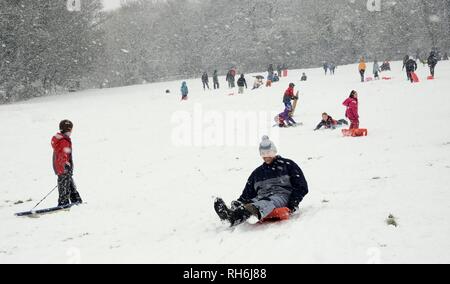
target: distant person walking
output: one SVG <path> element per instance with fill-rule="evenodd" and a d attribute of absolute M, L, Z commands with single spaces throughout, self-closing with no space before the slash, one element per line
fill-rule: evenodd
<path fill-rule="evenodd" d="M 329 68 L 329 64 L 328 63 L 324 63 L 323 66 L 324 72 L 325 70 L 325 74 L 326 76 Z"/>
<path fill-rule="evenodd" d="M 411 57 L 410 57 L 406 63 L 405 66 L 408 80 L 412 81 L 410 82 L 413 83 L 414 83 L 414 79 L 412 75 L 418 68 L 417 62 Z"/>
<path fill-rule="evenodd" d="M 235 88 L 235 76 L 232 71 L 231 69 L 227 74 L 226 79 L 226 80 L 228 83 L 229 88 L 232 89 L 230 88 Z"/>
<path fill-rule="evenodd" d="M 209 78 L 207 72 L 204 72 L 202 76 L 203 89 L 204 89 L 205 91 L 207 86 L 208 90 L 210 89 L 209 86 Z"/>
<path fill-rule="evenodd" d="M 430 73 L 433 78 L 434 78 L 435 74 L 435 68 L 438 63 L 438 58 L 435 52 L 433 51 L 432 51 L 429 56 L 427 61 L 430 69 Z"/>
<path fill-rule="evenodd" d="M 218 71 L 216 70 L 214 70 L 213 77 L 213 81 L 214 89 L 218 89 L 220 88 L 218 76 Z"/>
<path fill-rule="evenodd" d="M 334 63 L 330 63 L 332 64 L 329 64 L 330 75 L 334 75 L 335 74 L 336 66 Z"/>
<path fill-rule="evenodd" d="M 380 71 L 380 67 L 379 64 L 377 60 L 375 60 L 373 66 L 373 70 L 374 78 L 378 80 L 380 79 L 379 74 L 381 70 Z"/>
<path fill-rule="evenodd" d="M 367 67 L 365 61 L 364 57 L 363 56 L 360 60 L 359 66 L 358 67 L 361 78 L 361 82 L 365 82 L 365 72 Z"/>
<path fill-rule="evenodd" d="M 238 89 L 238 93 L 241 94 L 245 93 L 244 92 L 244 86 L 247 90 L 247 84 L 244 74 L 241 74 L 241 75 L 237 82 Z"/>

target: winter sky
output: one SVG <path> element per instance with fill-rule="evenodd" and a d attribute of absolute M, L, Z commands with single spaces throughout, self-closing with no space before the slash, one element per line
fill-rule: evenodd
<path fill-rule="evenodd" d="M 103 0 L 104 7 L 107 11 L 108 10 L 114 9 L 120 7 L 120 0 Z"/>

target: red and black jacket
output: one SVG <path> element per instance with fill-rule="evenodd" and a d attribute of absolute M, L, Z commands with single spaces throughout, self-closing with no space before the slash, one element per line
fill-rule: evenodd
<path fill-rule="evenodd" d="M 51 144 L 54 151 L 53 158 L 53 167 L 56 175 L 60 176 L 66 174 L 71 174 L 73 170 L 72 149 L 72 143 L 70 137 L 60 133 L 58 133 L 52 137 Z"/>
<path fill-rule="evenodd" d="M 336 120 L 335 120 L 330 116 L 329 115 L 327 120 L 322 120 L 317 126 L 315 130 L 318 130 L 322 128 L 323 127 L 327 128 L 325 129 L 335 128 L 338 123 Z"/>

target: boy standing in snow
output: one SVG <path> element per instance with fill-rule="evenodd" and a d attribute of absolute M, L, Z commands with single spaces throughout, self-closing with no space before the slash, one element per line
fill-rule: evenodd
<path fill-rule="evenodd" d="M 302 170 L 294 161 L 283 158 L 277 155 L 277 149 L 272 141 L 265 135 L 259 147 L 260 155 L 264 161 L 264 164 L 255 170 L 249 178 L 242 194 L 238 201 L 233 201 L 230 209 L 221 198 L 217 198 L 214 205 L 215 210 L 221 220 L 229 222 L 233 227 L 247 221 L 252 215 L 261 220 L 270 215 L 274 209 L 288 207 L 292 213 L 297 210 L 300 203 L 308 192 L 308 186 Z"/>
<path fill-rule="evenodd" d="M 359 123 L 358 102 L 358 96 L 357 92 L 353 90 L 350 95 L 349 98 L 344 101 L 343 105 L 347 107 L 346 113 L 346 117 L 351 121 L 350 129 L 358 129 L 359 127 Z"/>
<path fill-rule="evenodd" d="M 293 100 L 297 100 L 298 98 L 294 93 L 295 84 L 294 83 L 290 83 L 289 86 L 289 88 L 285 91 L 283 99 L 283 102 L 286 108 L 293 109 L 291 101 Z"/>
<path fill-rule="evenodd" d="M 188 99 L 188 95 L 189 91 L 188 90 L 187 84 L 184 80 L 184 82 L 182 82 L 181 91 L 182 96 L 182 100 L 186 100 Z"/>
<path fill-rule="evenodd" d="M 53 156 L 53 166 L 55 173 L 58 177 L 58 187 L 59 195 L 58 206 L 65 206 L 71 203 L 82 203 L 82 200 L 76 188 L 76 186 L 73 180 L 73 170 L 72 147 L 71 135 L 73 127 L 73 123 L 68 120 L 61 121 L 59 126 L 60 130 L 51 140 L 51 144 L 54 151 Z"/>

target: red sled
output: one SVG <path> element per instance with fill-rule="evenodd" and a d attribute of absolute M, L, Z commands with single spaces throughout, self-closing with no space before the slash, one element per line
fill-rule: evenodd
<path fill-rule="evenodd" d="M 290 214 L 291 212 L 289 208 L 277 208 L 273 210 L 271 214 L 270 214 L 265 218 L 260 221 L 261 223 L 268 222 L 274 222 L 287 220 L 290 218 Z"/>
<path fill-rule="evenodd" d="M 414 83 L 418 83 L 420 82 L 419 78 L 415 72 L 412 72 L 411 75 L 412 79 Z"/>
<path fill-rule="evenodd" d="M 434 80 L 434 76 L 429 76 L 428 75 L 427 80 Z"/>
<path fill-rule="evenodd" d="M 368 130 L 366 129 L 343 129 L 342 132 L 345 137 L 359 137 L 368 136 Z"/>
<path fill-rule="evenodd" d="M 288 70 L 283 70 L 283 77 L 287 77 L 288 75 Z"/>
<path fill-rule="evenodd" d="M 383 80 L 390 80 L 393 78 L 389 77 L 382 77 Z"/>

